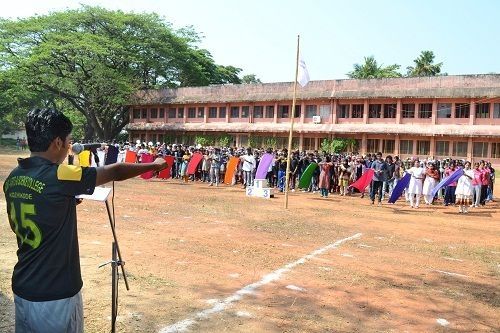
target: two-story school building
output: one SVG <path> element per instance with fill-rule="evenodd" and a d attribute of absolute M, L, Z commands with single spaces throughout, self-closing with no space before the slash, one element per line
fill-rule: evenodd
<path fill-rule="evenodd" d="M 477 161 L 481 159 L 491 160 L 495 165 L 500 165 L 500 74 L 474 75 L 356 80 L 334 80 L 312 81 L 305 87 L 298 86 L 296 107 L 292 111 L 293 87 L 292 82 L 282 83 L 223 85 L 140 91 L 130 106 L 130 123 L 127 128 L 130 134 L 130 140 L 193 144 L 196 136 L 230 136 L 231 144 L 237 146 L 264 146 L 272 141 L 278 148 L 287 146 L 291 111 L 294 117 L 294 147 L 303 150 L 320 149 L 321 139 L 338 137 L 355 139 L 356 150 L 363 154 L 380 151 L 386 154 L 398 155 L 403 158 L 413 156 L 443 158 L 450 157 Z"/>

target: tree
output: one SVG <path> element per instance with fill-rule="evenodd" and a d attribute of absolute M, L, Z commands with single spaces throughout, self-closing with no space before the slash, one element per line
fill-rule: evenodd
<path fill-rule="evenodd" d="M 430 76 L 435 76 L 441 74 L 441 68 L 443 64 L 442 62 L 435 64 L 434 63 L 435 54 L 431 51 L 422 51 L 418 58 L 414 60 L 415 65 L 414 67 L 410 66 L 407 67 L 407 76 L 417 77 Z"/>
<path fill-rule="evenodd" d="M 334 138 L 330 140 L 328 139 L 323 139 L 321 143 L 321 150 L 330 153 L 335 153 L 337 154 L 342 153 L 347 151 L 348 149 L 352 151 L 354 147 L 355 143 L 355 140 L 351 138 Z"/>
<path fill-rule="evenodd" d="M 17 83 L 26 91 L 44 94 L 57 103 L 62 100 L 83 115 L 90 126 L 86 133 L 86 140 L 94 136 L 102 140 L 109 140 L 115 137 L 129 121 L 127 105 L 131 103 L 131 97 L 141 89 L 215 84 L 222 83 L 241 83 L 238 75 L 242 69 L 231 66 L 216 65 L 207 50 L 197 48 L 200 37 L 189 27 L 174 31 L 170 24 L 155 14 L 140 14 L 111 11 L 98 7 L 83 6 L 79 9 L 15 20 L 0 20 L 0 71 L 9 71 L 18 79 Z"/>
<path fill-rule="evenodd" d="M 401 77 L 402 75 L 398 72 L 400 65 L 395 64 L 383 67 L 383 64 L 378 64 L 373 55 L 369 57 L 364 57 L 364 64 L 354 64 L 354 70 L 346 74 L 349 78 L 358 79 L 388 78 Z"/>
<path fill-rule="evenodd" d="M 263 82 L 258 78 L 257 78 L 255 74 L 247 74 L 249 75 L 244 75 L 241 80 L 243 84 L 260 84 Z"/>

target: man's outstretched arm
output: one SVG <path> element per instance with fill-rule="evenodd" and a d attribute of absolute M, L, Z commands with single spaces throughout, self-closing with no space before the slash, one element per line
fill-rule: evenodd
<path fill-rule="evenodd" d="M 102 185 L 111 181 L 120 181 L 135 177 L 149 171 L 160 171 L 168 167 L 166 161 L 162 158 L 157 158 L 154 162 L 150 163 L 139 164 L 127 163 L 117 163 L 96 168 L 97 172 L 96 181 L 96 186 Z"/>

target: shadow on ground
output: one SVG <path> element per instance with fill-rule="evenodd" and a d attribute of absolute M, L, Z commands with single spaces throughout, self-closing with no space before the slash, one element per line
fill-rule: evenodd
<path fill-rule="evenodd" d="M 14 306 L 12 300 L 10 299 L 4 294 L 0 292 L 0 332 L 5 333 L 14 333 Z"/>

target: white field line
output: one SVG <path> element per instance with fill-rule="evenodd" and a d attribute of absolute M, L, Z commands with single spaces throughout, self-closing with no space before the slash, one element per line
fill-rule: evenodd
<path fill-rule="evenodd" d="M 327 251 L 336 248 L 345 242 L 359 238 L 363 235 L 360 233 L 355 234 L 355 235 L 339 240 L 324 247 L 316 250 L 307 255 L 272 272 L 266 275 L 260 280 L 254 283 L 248 285 L 237 291 L 232 295 L 221 301 L 215 303 L 213 307 L 196 313 L 188 318 L 171 325 L 162 328 L 159 332 L 162 333 L 173 333 L 184 332 L 197 322 L 208 318 L 212 315 L 221 312 L 225 310 L 234 303 L 240 301 L 245 295 L 252 294 L 259 288 L 265 285 L 280 279 L 283 274 L 288 272 L 297 266 L 303 264 L 317 256 L 322 254 Z"/>
<path fill-rule="evenodd" d="M 436 270 L 434 271 L 445 275 L 453 276 L 462 277 L 466 278 L 467 276 L 462 274 L 451 272 L 444 271 L 438 270 Z"/>

